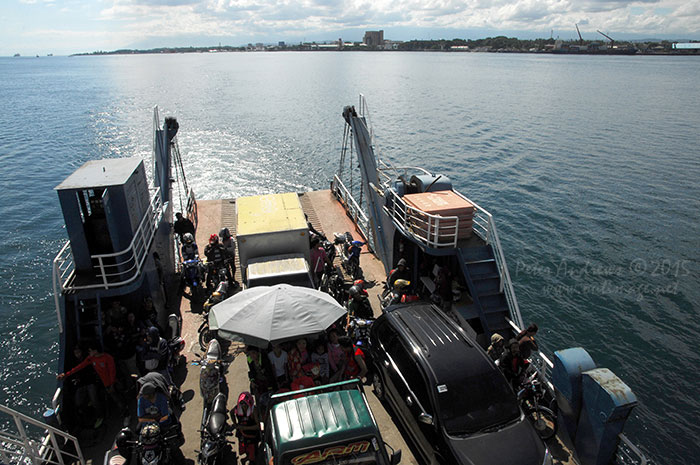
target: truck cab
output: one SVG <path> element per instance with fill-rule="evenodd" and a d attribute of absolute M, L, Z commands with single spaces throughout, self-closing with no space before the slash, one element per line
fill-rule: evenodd
<path fill-rule="evenodd" d="M 394 451 L 383 442 L 379 429 L 370 408 L 361 385 L 356 379 L 343 382 L 276 395 L 272 397 L 271 408 L 265 424 L 265 438 L 263 446 L 265 455 L 265 462 L 272 465 L 343 464 L 382 465 L 394 465 L 400 463 L 401 451 Z"/>
<path fill-rule="evenodd" d="M 269 286 L 282 283 L 306 287 L 314 287 L 309 265 L 310 253 L 309 231 L 298 195 L 294 193 L 242 197 L 236 201 L 236 237 L 244 287 L 251 287 L 263 285 Z"/>

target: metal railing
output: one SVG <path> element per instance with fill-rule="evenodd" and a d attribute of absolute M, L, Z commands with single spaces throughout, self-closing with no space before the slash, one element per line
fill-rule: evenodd
<path fill-rule="evenodd" d="M 492 215 L 487 211 L 461 193 L 453 191 L 459 196 L 476 207 L 473 219 L 473 226 L 474 232 L 488 244 L 490 244 L 494 253 L 494 257 L 501 278 L 499 290 L 504 293 L 508 305 L 511 318 L 518 326 L 523 327 L 523 322 L 519 307 L 507 265 L 498 234 L 495 222 Z"/>
<path fill-rule="evenodd" d="M 331 190 L 341 201 L 353 221 L 367 239 L 371 241 L 372 236 L 369 218 L 358 204 L 350 192 L 337 175 L 335 175 L 331 184 Z"/>
<path fill-rule="evenodd" d="M 0 405 L 0 412 L 9 416 L 16 427 L 16 431 L 0 431 L 0 462 L 8 465 L 12 464 L 53 465 L 64 465 L 78 463 L 82 465 L 86 463 L 77 439 L 69 434 L 4 406 Z M 33 439 L 28 432 L 28 427 L 37 428 L 44 433 L 42 439 Z M 69 443 L 71 452 L 65 449 Z"/>
<path fill-rule="evenodd" d="M 54 293 L 56 297 L 60 292 L 84 289 L 93 289 L 100 288 L 107 289 L 125 285 L 137 279 L 140 274 L 149 249 L 164 210 L 161 201 L 159 189 L 156 189 L 130 244 L 126 249 L 115 253 L 92 255 L 93 267 L 95 271 L 94 282 L 86 284 L 75 284 L 73 258 L 70 249 L 70 242 L 66 243 L 54 260 L 53 265 Z"/>
<path fill-rule="evenodd" d="M 392 220 L 397 227 L 406 235 L 431 248 L 456 248 L 458 240 L 459 220 L 458 216 L 442 216 L 430 214 L 407 204 L 393 189 L 388 191 L 388 198 L 383 210 Z"/>

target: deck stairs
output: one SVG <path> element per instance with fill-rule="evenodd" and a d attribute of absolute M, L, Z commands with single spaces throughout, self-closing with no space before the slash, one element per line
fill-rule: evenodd
<path fill-rule="evenodd" d="M 77 294 L 73 297 L 73 306 L 77 340 L 80 345 L 97 341 L 102 349 L 104 347 L 103 342 L 102 324 L 103 318 L 101 300 L 99 295 L 93 299 L 78 299 Z"/>
<path fill-rule="evenodd" d="M 474 302 L 459 312 L 466 319 L 474 318 L 478 313 L 485 331 L 489 334 L 508 329 L 507 319 L 509 315 L 509 307 L 501 283 L 501 278 L 491 244 L 457 249 L 462 270 L 467 286 Z"/>

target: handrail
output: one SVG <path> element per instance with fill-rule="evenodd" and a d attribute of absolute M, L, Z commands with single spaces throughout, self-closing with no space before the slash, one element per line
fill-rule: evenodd
<path fill-rule="evenodd" d="M 54 465 L 65 465 L 77 462 L 82 465 L 86 463 L 77 439 L 73 436 L 57 428 L 48 425 L 0 404 L 0 412 L 10 416 L 16 428 L 16 432 L 0 431 L 0 462 L 9 464 L 14 463 L 20 464 L 29 463 L 39 465 L 49 464 Z M 45 431 L 45 436 L 40 440 L 31 438 L 27 432 L 27 426 L 37 427 Z M 64 445 L 71 441 L 75 452 L 69 452 L 63 449 L 59 443 L 58 438 L 62 438 Z"/>
<path fill-rule="evenodd" d="M 371 240 L 371 231 L 369 219 L 365 213 L 360 207 L 350 192 L 337 175 L 334 175 L 333 181 L 331 187 L 332 192 L 340 198 L 344 202 L 347 211 L 353 221 L 368 240 Z"/>
<path fill-rule="evenodd" d="M 121 251 L 115 253 L 91 255 L 94 266 L 97 283 L 78 285 L 74 283 L 75 267 L 70 249 L 70 241 L 65 244 L 54 260 L 53 265 L 54 293 L 60 323 L 60 313 L 57 296 L 60 292 L 77 290 L 102 288 L 107 289 L 129 284 L 138 278 L 164 210 L 158 187 L 153 195 L 150 203 L 140 222 L 128 247 Z"/>
<path fill-rule="evenodd" d="M 508 306 L 511 319 L 516 322 L 518 326 L 523 327 L 523 321 L 507 265 L 498 234 L 495 222 L 492 215 L 476 203 L 457 191 L 453 191 L 460 197 L 470 203 L 475 207 L 475 212 L 473 220 L 474 230 L 486 243 L 491 245 L 494 252 L 494 256 L 501 279 L 499 290 L 504 293 Z"/>
<path fill-rule="evenodd" d="M 458 216 L 446 216 L 434 215 L 408 205 L 393 189 L 389 189 L 387 205 L 383 207 L 385 213 L 393 220 L 395 225 L 406 235 L 412 237 L 418 242 L 432 248 L 456 248 L 458 240 L 459 220 Z"/>

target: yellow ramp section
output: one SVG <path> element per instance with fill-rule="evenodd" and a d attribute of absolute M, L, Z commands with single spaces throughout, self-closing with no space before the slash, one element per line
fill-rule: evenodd
<path fill-rule="evenodd" d="M 291 230 L 306 229 L 307 225 L 299 198 L 296 193 L 285 193 L 243 197 L 237 199 L 237 235 L 242 236 Z"/>

